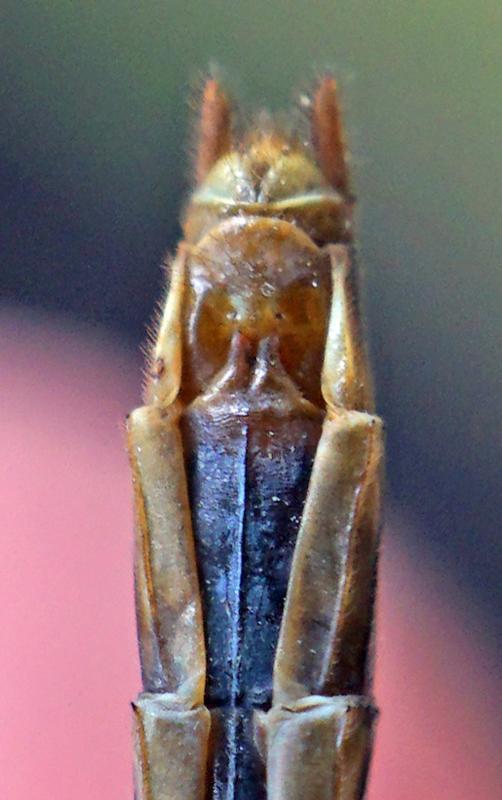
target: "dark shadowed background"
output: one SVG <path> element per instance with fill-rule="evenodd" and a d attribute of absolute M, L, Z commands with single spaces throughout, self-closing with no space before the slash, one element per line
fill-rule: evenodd
<path fill-rule="evenodd" d="M 359 200 L 359 236 L 368 326 L 381 413 L 388 424 L 388 502 L 404 522 L 388 535 L 419 570 L 427 563 L 451 591 L 461 624 L 476 632 L 491 658 L 500 639 L 502 551 L 500 545 L 501 355 L 502 63 L 502 7 L 498 0 L 415 2 L 285 2 L 167 1 L 5 2 L 1 10 L 0 165 L 1 192 L 0 283 L 7 354 L 22 341 L 46 342 L 37 358 L 60 339 L 65 344 L 80 330 L 129 371 L 121 398 L 132 404 L 139 401 L 140 370 L 137 352 L 162 287 L 161 256 L 179 239 L 178 215 L 188 190 L 189 90 L 212 59 L 221 65 L 245 105 L 282 108 L 327 65 L 340 77 Z M 86 349 L 72 344 L 68 375 L 70 382 Z M 109 447 L 121 449 L 118 421 Z M 29 394 L 31 360 L 27 358 L 26 390 Z M 8 357 L 1 383 L 10 381 Z"/>

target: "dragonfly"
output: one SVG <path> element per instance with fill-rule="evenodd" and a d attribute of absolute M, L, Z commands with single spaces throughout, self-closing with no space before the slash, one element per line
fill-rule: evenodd
<path fill-rule="evenodd" d="M 137 800 L 356 800 L 365 796 L 376 712 L 371 687 L 383 452 L 382 420 L 376 415 L 361 318 L 353 226 L 354 201 L 336 79 L 324 73 L 303 100 L 309 135 L 301 135 L 263 114 L 245 131 L 237 129 L 238 112 L 225 88 L 213 77 L 207 78 L 200 100 L 194 188 L 183 216 L 183 239 L 168 266 L 169 286 L 148 362 L 144 404 L 128 417 L 127 432 L 135 499 L 135 590 L 143 690 L 133 705 L 135 742 L 135 790 Z"/>

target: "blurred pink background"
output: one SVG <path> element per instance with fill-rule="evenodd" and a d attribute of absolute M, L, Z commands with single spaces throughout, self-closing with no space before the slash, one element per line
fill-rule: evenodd
<path fill-rule="evenodd" d="M 140 361 L 107 334 L 49 318 L 5 311 L 1 317 L 4 343 L 0 357 L 2 380 L 0 428 L 2 438 L 0 600 L 1 628 L 4 640 L 0 674 L 0 798 L 15 800 L 125 800 L 132 797 L 132 755 L 129 702 L 139 689 L 133 602 L 131 492 L 122 426 L 125 413 L 139 403 Z M 482 800 L 500 795 L 500 681 L 488 643 L 479 638 L 472 616 L 464 614 L 462 586 L 452 586 L 438 564 L 426 563 L 401 545 L 402 515 L 389 511 L 383 550 L 377 651 L 376 694 L 381 713 L 368 800 Z"/>

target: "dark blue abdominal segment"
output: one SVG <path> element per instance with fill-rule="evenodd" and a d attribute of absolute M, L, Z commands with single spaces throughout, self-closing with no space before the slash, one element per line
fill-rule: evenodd
<path fill-rule="evenodd" d="M 213 759 L 210 798 L 214 800 L 266 800 L 264 768 L 254 740 L 253 715 L 255 709 L 268 709 L 271 705 L 273 664 L 294 548 L 322 422 L 322 413 L 309 415 L 300 410 L 278 413 L 271 409 L 229 416 L 212 409 L 210 403 L 189 407 L 183 417 L 182 426 L 191 510 L 202 599 L 207 657 L 207 677 L 205 702 L 211 712 Z"/>

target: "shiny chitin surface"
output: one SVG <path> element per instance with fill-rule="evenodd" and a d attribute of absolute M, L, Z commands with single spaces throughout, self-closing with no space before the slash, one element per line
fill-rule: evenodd
<path fill-rule="evenodd" d="M 372 415 L 372 391 L 361 337 L 355 269 L 351 253 L 352 204 L 334 79 L 323 77 L 310 99 L 310 145 L 264 121 L 238 142 L 232 128 L 234 114 L 227 97 L 215 81 L 207 81 L 201 107 L 196 168 L 197 184 L 184 218 L 185 237 L 172 264 L 169 291 L 152 354 L 145 406 L 130 415 L 128 430 L 136 500 L 136 596 L 144 692 L 134 704 L 137 800 L 361 800 L 370 758 L 373 717 L 368 656 L 372 631 L 378 542 L 379 474 L 382 451 L 380 419 Z"/>

